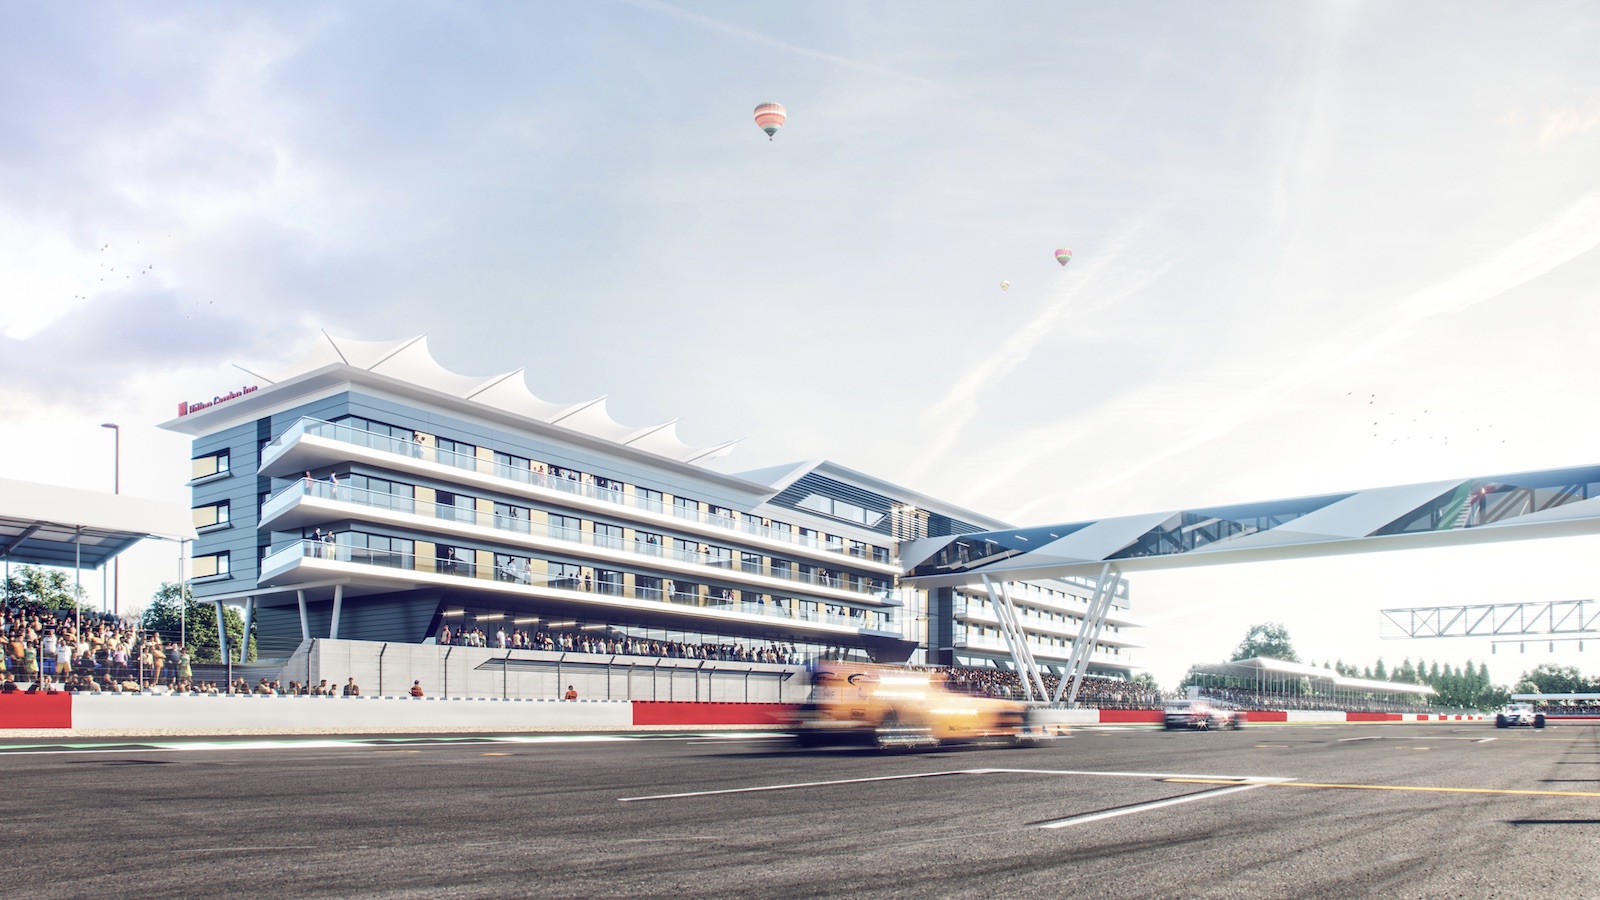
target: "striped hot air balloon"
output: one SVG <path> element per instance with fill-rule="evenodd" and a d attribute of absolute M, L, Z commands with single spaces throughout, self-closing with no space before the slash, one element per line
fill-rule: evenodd
<path fill-rule="evenodd" d="M 1066 266 L 1071 261 L 1072 253 L 1071 249 L 1061 248 L 1055 249 L 1055 258 L 1062 266 Z"/>
<path fill-rule="evenodd" d="M 768 134 L 770 140 L 786 121 L 786 109 L 779 103 L 763 103 L 755 108 L 754 113 L 755 123 Z"/>

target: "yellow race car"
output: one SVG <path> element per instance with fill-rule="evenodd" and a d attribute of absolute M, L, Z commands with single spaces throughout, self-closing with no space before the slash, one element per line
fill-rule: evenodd
<path fill-rule="evenodd" d="M 930 747 L 963 743 L 1000 743 L 1019 746 L 1036 738 L 1028 723 L 1028 707 L 1020 703 L 970 695 L 950 688 L 943 673 L 864 663 L 817 662 L 810 669 L 811 690 L 807 701 L 798 708 L 794 725 L 800 745 L 858 744 L 888 748 Z"/>

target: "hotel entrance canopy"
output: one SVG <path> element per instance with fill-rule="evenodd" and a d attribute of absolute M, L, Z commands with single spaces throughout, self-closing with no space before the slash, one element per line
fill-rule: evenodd
<path fill-rule="evenodd" d="M 78 567 L 98 568 L 113 557 L 144 539 L 193 540 L 196 536 L 190 511 L 180 505 L 142 498 L 0 478 L 0 561 L 69 568 Z"/>

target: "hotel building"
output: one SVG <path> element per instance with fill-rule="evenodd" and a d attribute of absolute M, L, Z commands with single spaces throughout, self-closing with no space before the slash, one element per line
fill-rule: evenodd
<path fill-rule="evenodd" d="M 387 344 L 326 338 L 287 373 L 253 373 L 258 383 L 205 402 L 185 403 L 163 427 L 193 436 L 192 503 L 197 531 L 190 582 L 197 599 L 241 605 L 253 625 L 260 657 L 285 658 L 312 638 L 430 644 L 445 634 L 523 630 L 770 649 L 788 665 L 818 656 L 1010 668 L 1011 654 L 982 584 L 919 591 L 901 586 L 900 544 L 924 538 L 1007 528 L 1008 524 L 824 460 L 731 475 L 706 467 L 733 446 L 691 447 L 678 440 L 672 423 L 635 429 L 613 421 L 603 399 L 573 404 L 547 403 L 528 392 L 521 370 L 490 378 L 460 376 L 436 364 L 421 337 Z M 1069 658 L 1094 585 L 1079 579 L 1009 584 L 1029 646 L 1043 668 L 1060 670 Z M 1089 672 L 1125 678 L 1132 669 L 1125 629 L 1134 626 L 1124 589 L 1098 639 Z"/>

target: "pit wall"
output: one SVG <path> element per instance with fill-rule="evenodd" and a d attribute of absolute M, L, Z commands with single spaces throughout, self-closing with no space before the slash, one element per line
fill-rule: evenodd
<path fill-rule="evenodd" d="M 406 730 L 512 731 L 521 730 L 618 730 L 683 727 L 781 727 L 794 715 L 794 704 L 766 703 L 623 700 L 547 700 L 381 697 L 334 698 L 242 695 L 230 696 L 77 694 L 58 693 L 37 695 L 0 695 L 0 729 L 73 729 L 137 734 L 199 732 L 346 732 Z M 1351 713 L 1314 711 L 1259 711 L 1249 713 L 1251 723 L 1349 723 L 1482 720 L 1482 715 Z M 1160 725 L 1163 717 L 1160 710 L 1040 710 L 1040 723 L 1065 728 L 1077 725 Z"/>

